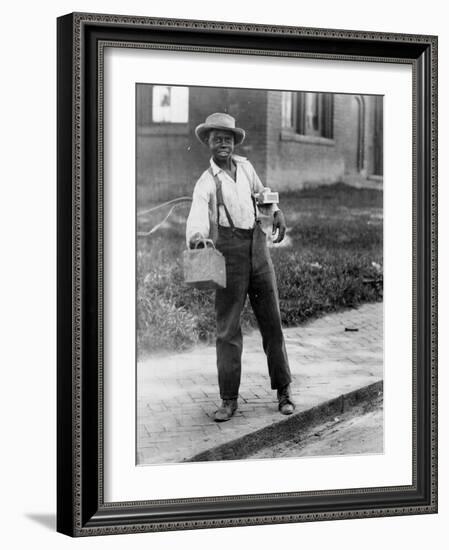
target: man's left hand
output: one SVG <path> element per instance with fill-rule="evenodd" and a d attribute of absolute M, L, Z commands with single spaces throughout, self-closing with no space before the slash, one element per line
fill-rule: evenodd
<path fill-rule="evenodd" d="M 277 210 L 274 214 L 273 227 L 272 231 L 273 237 L 278 230 L 277 238 L 273 240 L 273 243 L 277 243 L 281 242 L 284 238 L 286 231 L 286 225 L 285 218 L 281 210 Z"/>

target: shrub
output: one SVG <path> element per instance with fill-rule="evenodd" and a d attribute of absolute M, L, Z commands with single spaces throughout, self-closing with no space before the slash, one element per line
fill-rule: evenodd
<path fill-rule="evenodd" d="M 137 336 L 140 350 L 153 351 L 163 349 L 182 350 L 198 341 L 198 335 L 196 329 L 196 320 L 195 315 L 184 307 L 177 305 L 170 291 L 175 285 L 171 276 L 170 270 L 160 270 L 166 273 L 155 270 L 147 275 L 144 280 L 139 280 L 137 295 Z M 165 279 L 167 285 L 162 284 Z"/>

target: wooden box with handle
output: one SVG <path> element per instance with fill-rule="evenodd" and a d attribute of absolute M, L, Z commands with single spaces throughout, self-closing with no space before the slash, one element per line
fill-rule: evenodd
<path fill-rule="evenodd" d="M 205 290 L 208 289 L 218 289 L 226 287 L 226 275 L 225 258 L 215 247 L 213 241 L 209 239 L 201 239 L 195 244 L 195 248 L 183 251 L 183 264 L 184 280 L 186 285 Z"/>

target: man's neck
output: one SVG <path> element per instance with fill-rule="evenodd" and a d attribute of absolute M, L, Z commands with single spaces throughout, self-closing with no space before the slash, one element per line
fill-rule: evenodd
<path fill-rule="evenodd" d="M 223 170 L 231 170 L 232 168 L 233 163 L 232 159 L 232 155 L 226 159 L 222 160 L 223 159 L 219 159 L 213 158 L 214 162 L 217 166 Z"/>

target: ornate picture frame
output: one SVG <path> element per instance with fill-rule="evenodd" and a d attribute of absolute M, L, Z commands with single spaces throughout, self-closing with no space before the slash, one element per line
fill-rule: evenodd
<path fill-rule="evenodd" d="M 173 19 L 76 13 L 58 18 L 58 205 L 58 473 L 57 531 L 72 536 L 80 536 L 265 524 L 430 513 L 437 513 L 437 37 L 326 29 L 319 29 Z M 108 502 L 104 499 L 104 357 L 103 353 L 104 269 L 103 259 L 104 233 L 103 127 L 104 53 L 106 47 L 218 53 L 222 55 L 241 54 L 259 57 L 297 57 L 347 61 L 403 64 L 412 67 L 413 183 L 412 227 L 413 235 L 412 359 L 412 484 L 404 486 L 370 487 L 327 490 L 218 496 L 213 494 L 196 498 L 154 499 L 149 488 L 148 499 Z"/>

